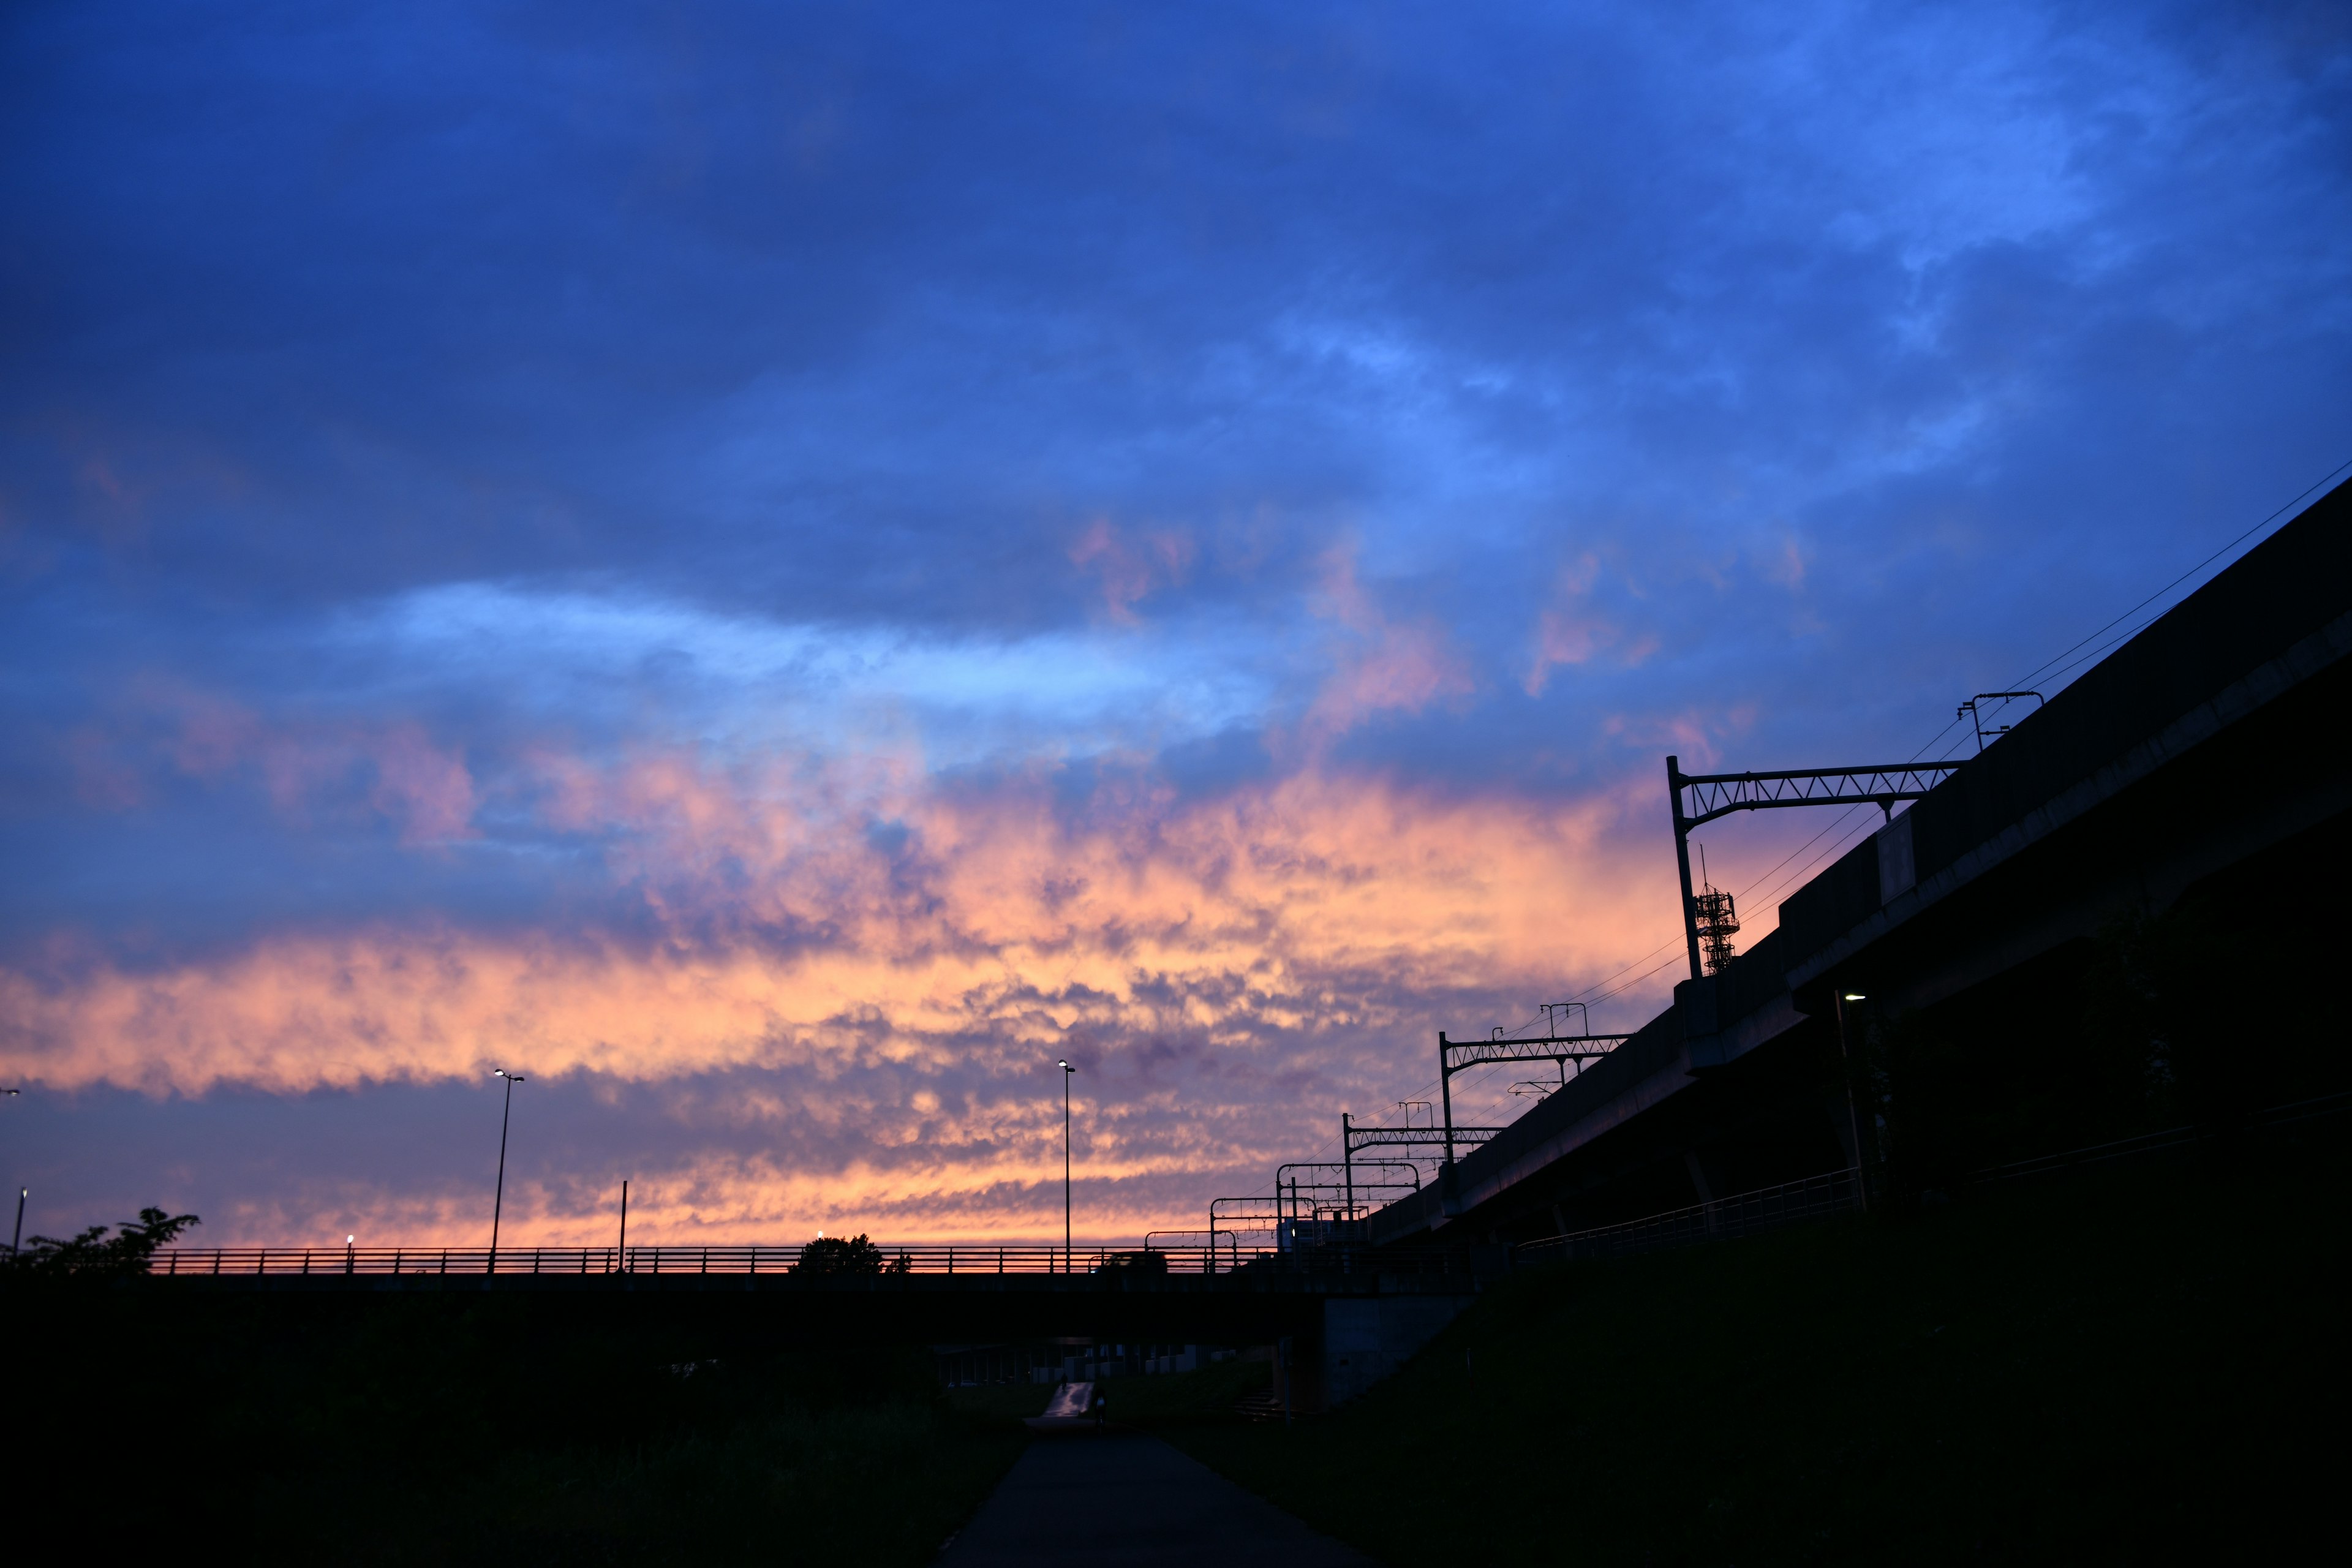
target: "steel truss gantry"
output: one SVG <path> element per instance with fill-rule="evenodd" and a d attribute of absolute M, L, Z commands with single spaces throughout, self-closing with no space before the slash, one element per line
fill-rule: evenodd
<path fill-rule="evenodd" d="M 1549 1061 L 1559 1065 L 1565 1083 L 1570 1061 L 1577 1062 L 1580 1073 L 1583 1063 L 1605 1056 L 1631 1037 L 1623 1034 L 1556 1034 L 1516 1038 L 1492 1037 L 1485 1041 L 1454 1042 L 1441 1030 L 1437 1039 L 1440 1046 L 1444 1163 L 1453 1164 L 1457 1135 L 1485 1130 L 1455 1129 L 1451 1113 L 1450 1080 L 1454 1074 L 1470 1068 L 1497 1062 Z"/>
<path fill-rule="evenodd" d="M 1691 978 L 1703 978 L 1697 912 L 1691 873 L 1687 835 L 1691 829 L 1730 813 L 1745 810 L 1864 803 L 1879 805 L 1890 821 L 1895 803 L 1922 798 L 1963 763 L 1958 761 L 1697 775 L 1683 774 L 1676 755 L 1665 758 Z"/>
<path fill-rule="evenodd" d="M 1290 1207 L 1287 1218 L 1297 1219 L 1297 1199 L 1300 1194 L 1313 1194 L 1329 1192 L 1348 1192 L 1352 1202 L 1352 1172 L 1371 1170 L 1405 1173 L 1412 1191 L 1420 1191 L 1421 1182 L 1418 1166 L 1407 1161 L 1366 1161 L 1359 1162 L 1298 1162 L 1278 1165 L 1275 1183 L 1277 1198 L 1287 1193 Z M 1365 1183 L 1369 1191 L 1392 1190 L 1404 1184 L 1402 1180 L 1375 1177 Z M 1305 1180 L 1285 1173 L 1297 1171 L 1339 1173 L 1340 1180 L 1309 1178 Z"/>
<path fill-rule="evenodd" d="M 1352 1211 L 1354 1156 L 1359 1150 L 1369 1148 L 1428 1148 L 1448 1152 L 1455 1142 L 1482 1142 L 1504 1131 L 1501 1127 L 1462 1128 L 1428 1126 L 1382 1127 L 1356 1127 L 1349 1113 L 1342 1113 L 1343 1171 Z"/>
<path fill-rule="evenodd" d="M 1335 1192 L 1342 1190 L 1340 1184 L 1323 1182 L 1307 1190 L 1296 1182 L 1287 1194 L 1278 1189 L 1276 1194 L 1213 1198 L 1210 1206 L 1208 1233 L 1213 1250 L 1220 1235 L 1232 1238 L 1236 1233 L 1226 1226 L 1234 1221 L 1262 1221 L 1279 1226 L 1283 1222 L 1297 1220 L 1297 1199 L 1299 1190 Z M 1409 1169 L 1412 1176 L 1410 1190 L 1404 1181 L 1377 1175 L 1364 1183 L 1366 1192 L 1399 1192 L 1419 1189 L 1419 1173 L 1403 1162 L 1366 1162 L 1367 1166 Z M 1353 1190 L 1349 1190 L 1344 1217 L 1355 1219 Z M 1335 1163 L 1328 1163 L 1331 1168 L 1341 1168 Z"/>

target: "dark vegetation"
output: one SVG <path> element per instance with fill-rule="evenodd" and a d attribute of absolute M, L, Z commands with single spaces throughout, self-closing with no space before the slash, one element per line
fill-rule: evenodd
<path fill-rule="evenodd" d="M 863 1233 L 852 1238 L 818 1237 L 804 1245 L 791 1272 L 818 1276 L 877 1276 L 887 1273 L 909 1273 L 910 1262 L 904 1255 L 887 1260 L 881 1249 Z"/>
<path fill-rule="evenodd" d="M 28 1238 L 21 1251 L 12 1255 L 0 1246 L 0 1266 L 17 1277 L 47 1281 L 72 1278 L 82 1280 L 134 1279 L 145 1273 L 153 1254 L 201 1222 L 195 1215 L 169 1215 L 163 1209 L 143 1208 L 137 1219 L 119 1226 L 94 1225 L 66 1239 L 37 1236 Z"/>
<path fill-rule="evenodd" d="M 0 1308 L 12 1353 L 8 1472 L 17 1510 L 162 1552 L 201 1549 L 250 1561 L 551 1563 L 802 1562 L 912 1564 L 927 1562 L 1019 1453 L 1020 1428 L 955 1409 L 940 1395 L 924 1350 L 820 1349 L 562 1315 L 543 1300 L 491 1294 L 364 1299 L 173 1296 L 88 1274 L 7 1280 Z"/>
<path fill-rule="evenodd" d="M 1167 1422 L 1164 1435 L 1231 1477 L 1380 1560 L 1401 1563 L 1679 1563 L 2235 1561 L 2301 1557 L 2304 1537 L 2330 1529 L 2347 1451 L 2345 1320 L 2352 1266 L 2341 1117 L 2295 1137 L 2229 1144 L 2046 1184 L 1962 1192 L 1956 1202 L 1681 1252 L 1528 1272 L 1486 1297 L 1396 1377 L 1342 1412 L 1292 1426 Z"/>

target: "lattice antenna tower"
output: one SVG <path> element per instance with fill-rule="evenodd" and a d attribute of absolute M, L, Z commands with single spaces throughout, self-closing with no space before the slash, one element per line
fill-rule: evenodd
<path fill-rule="evenodd" d="M 1702 890 L 1692 896 L 1693 911 L 1699 944 L 1708 975 L 1722 973 L 1727 969 L 1736 953 L 1732 939 L 1740 930 L 1732 893 L 1715 889 L 1706 876 L 1704 847 L 1700 846 Z"/>

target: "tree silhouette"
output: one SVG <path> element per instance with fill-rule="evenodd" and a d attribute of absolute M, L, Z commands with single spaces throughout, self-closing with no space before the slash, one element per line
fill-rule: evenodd
<path fill-rule="evenodd" d="M 816 1276 L 868 1276 L 910 1272 L 910 1262 L 903 1253 L 887 1264 L 881 1250 L 862 1233 L 851 1239 L 820 1237 L 804 1246 L 791 1272 Z"/>
<path fill-rule="evenodd" d="M 162 1209 L 152 1206 L 141 1209 L 138 1218 L 117 1226 L 93 1226 L 67 1239 L 36 1236 L 8 1261 L 11 1267 L 37 1276 L 100 1279 L 137 1277 L 147 1272 L 153 1253 L 201 1222 L 195 1215 L 169 1215 Z"/>

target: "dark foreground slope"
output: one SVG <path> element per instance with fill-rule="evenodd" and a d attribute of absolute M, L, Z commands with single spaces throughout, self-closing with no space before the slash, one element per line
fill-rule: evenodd
<path fill-rule="evenodd" d="M 0 1322 L 11 1351 L 5 1458 L 16 1515 L 55 1540 L 136 1542 L 140 1555 L 221 1554 L 253 1562 L 581 1563 L 925 1563 L 1019 1455 L 1021 1428 L 953 1409 L 940 1394 L 925 1351 L 796 1345 L 786 1340 L 587 1322 L 520 1296 L 424 1297 L 329 1302 L 251 1297 L 201 1300 L 113 1286 L 27 1289 L 19 1282 L 0 1294 Z"/>
<path fill-rule="evenodd" d="M 1523 1276 L 1486 1300 L 1395 1380 L 1337 1415 L 1292 1426 L 1171 1426 L 1168 1437 L 1320 1529 L 1394 1563 L 1941 1562 L 2229 1560 L 2336 1531 L 2347 1450 L 2347 1184 L 2340 1131 L 2049 1185 L 1976 1194 L 1900 1221 L 1846 1223 L 1747 1242 Z"/>

